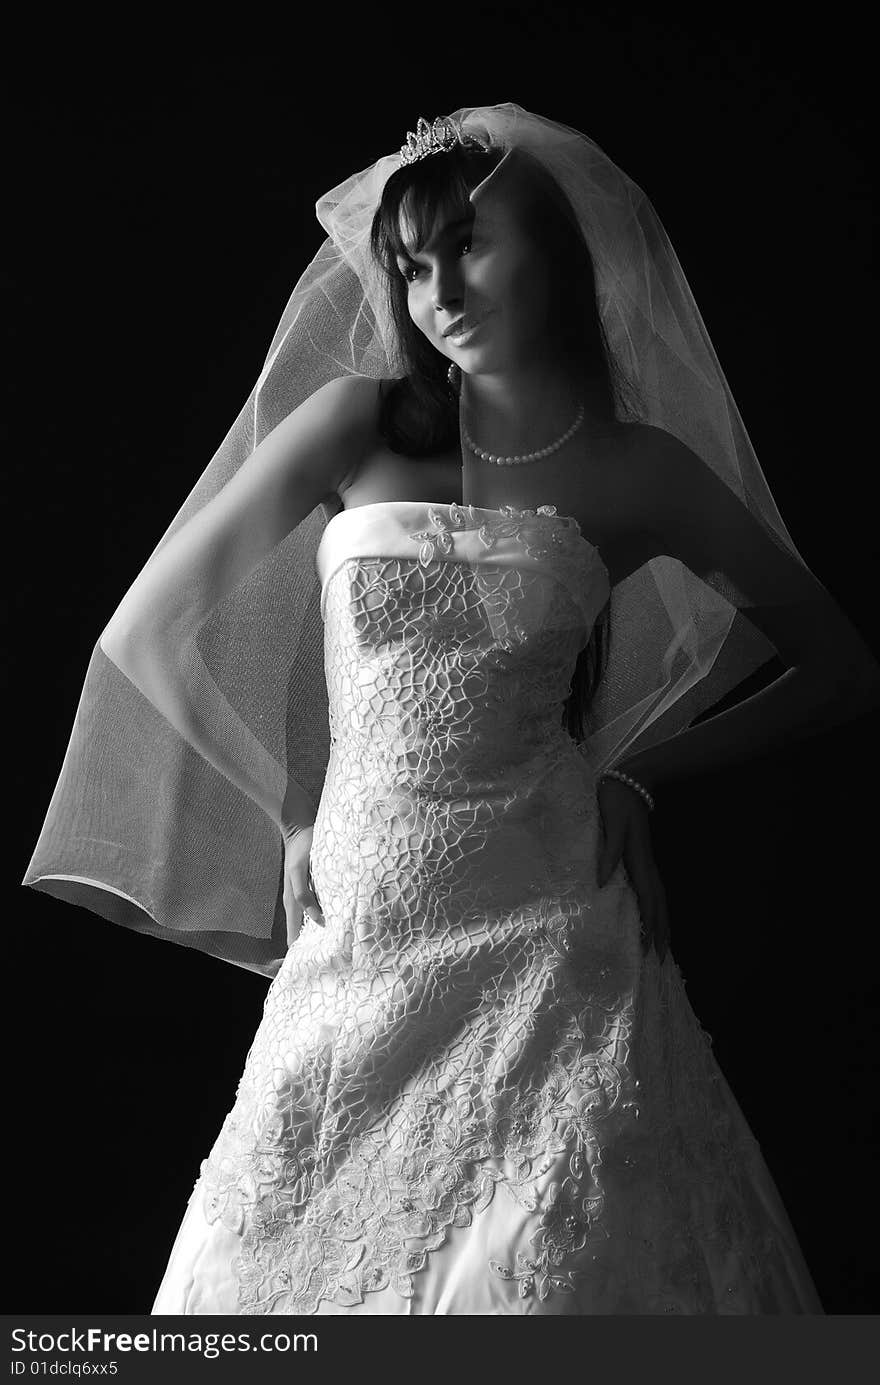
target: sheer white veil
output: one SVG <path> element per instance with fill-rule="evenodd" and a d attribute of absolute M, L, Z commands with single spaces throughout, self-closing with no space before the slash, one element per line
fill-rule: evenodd
<path fill-rule="evenodd" d="M 98 638 L 91 655 L 67 751 L 37 844 L 22 883 L 84 906 L 117 923 L 189 945 L 270 977 L 288 947 L 282 893 L 282 844 L 277 824 L 233 781 L 205 759 L 110 658 Z M 596 264 L 598 306 L 610 351 L 643 402 L 642 419 L 684 441 L 742 502 L 779 547 L 805 565 L 783 523 L 675 252 L 648 197 L 591 139 L 573 129 L 506 103 L 457 110 L 449 119 L 464 136 L 501 150 L 523 149 L 551 174 L 570 202 Z M 232 759 L 280 787 L 295 779 L 317 806 L 330 752 L 317 553 L 329 516 L 320 505 L 252 568 L 231 594 L 205 616 L 193 600 L 191 628 L 183 634 L 188 609 L 175 612 L 181 638 L 179 671 Z M 224 487 L 272 429 L 325 383 L 350 373 L 382 380 L 401 375 L 400 355 L 388 309 L 385 280 L 370 251 L 370 228 L 385 185 L 402 161 L 396 150 L 321 196 L 315 210 L 327 237 L 292 290 L 257 380 L 226 436 L 183 502 L 148 561 Z M 612 591 L 610 660 L 592 707 L 585 753 L 596 774 L 632 750 L 677 734 L 774 654 L 772 646 L 740 612 L 747 601 L 721 571 L 701 580 L 674 559 L 661 556 L 634 573 Z"/>

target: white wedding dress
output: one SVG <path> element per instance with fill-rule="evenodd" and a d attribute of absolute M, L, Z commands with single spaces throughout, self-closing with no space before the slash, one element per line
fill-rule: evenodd
<path fill-rule="evenodd" d="M 799 1314 L 823 1311 L 774 1182 L 691 1008 L 675 961 L 640 951 L 637 902 L 622 862 L 603 890 L 594 880 L 601 828 L 592 772 L 560 722 L 576 659 L 609 593 L 609 577 L 598 551 L 551 505 L 528 511 L 380 501 L 333 516 L 318 547 L 331 734 L 330 760 L 313 834 L 311 867 L 327 926 L 308 919 L 272 981 L 232 1109 L 200 1170 L 152 1309 L 153 1314 L 321 1315 Z"/>

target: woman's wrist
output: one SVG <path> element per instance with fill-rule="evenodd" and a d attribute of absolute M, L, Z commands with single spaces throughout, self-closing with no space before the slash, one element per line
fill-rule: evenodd
<path fill-rule="evenodd" d="M 645 803 L 649 811 L 653 811 L 655 805 L 653 795 L 645 784 L 627 771 L 624 770 L 619 766 L 602 771 L 599 776 L 600 783 L 603 778 L 611 778 L 623 783 L 626 787 L 640 796 Z"/>
<path fill-rule="evenodd" d="M 280 824 L 280 829 L 285 842 L 291 842 L 296 836 L 305 831 L 313 828 L 314 822 L 300 824 L 286 823 Z"/>
<path fill-rule="evenodd" d="M 641 762 L 639 754 L 615 763 L 612 767 L 615 771 L 625 774 L 633 778 L 652 795 L 656 792 L 656 776 L 645 766 Z"/>
<path fill-rule="evenodd" d="M 313 826 L 316 815 L 314 803 L 302 787 L 293 778 L 288 778 L 285 795 L 280 809 L 279 829 L 285 841 L 290 841 L 301 832 Z"/>

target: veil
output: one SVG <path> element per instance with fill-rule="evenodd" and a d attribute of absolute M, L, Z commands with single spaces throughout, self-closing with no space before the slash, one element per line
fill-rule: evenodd
<path fill-rule="evenodd" d="M 116 660 L 108 631 L 118 629 L 143 602 L 164 547 L 214 501 L 277 426 L 328 382 L 354 375 L 377 381 L 401 376 L 402 366 L 381 272 L 370 251 L 370 226 L 385 184 L 403 161 L 395 151 L 322 195 L 315 210 L 327 237 L 293 289 L 271 341 L 260 375 L 232 425 L 94 646 L 60 774 L 23 884 L 92 910 L 115 923 L 191 946 L 264 975 L 273 976 L 288 946 L 283 890 L 283 845 L 277 816 L 266 807 L 293 792 L 317 810 L 331 749 L 318 550 L 332 515 L 322 502 L 267 550 L 237 555 L 241 579 L 219 602 L 206 601 L 213 574 L 185 569 L 173 592 L 166 582 L 148 618 L 174 632 L 175 676 L 206 736 L 221 752 L 210 758 L 184 734 L 147 686 L 138 686 Z M 595 261 L 599 312 L 610 352 L 643 401 L 642 419 L 681 440 L 720 478 L 783 551 L 805 565 L 782 521 L 674 250 L 648 197 L 591 139 L 573 129 L 508 103 L 459 109 L 447 120 L 485 147 L 524 150 L 537 160 L 566 194 Z M 610 591 L 610 660 L 590 709 L 590 730 L 581 750 L 596 776 L 631 752 L 680 733 L 774 654 L 774 647 L 742 613 L 748 601 L 722 570 L 699 578 L 674 558 L 656 557 Z"/>

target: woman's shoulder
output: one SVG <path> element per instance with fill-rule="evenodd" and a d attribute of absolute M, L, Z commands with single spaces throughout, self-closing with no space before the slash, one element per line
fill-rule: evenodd
<path fill-rule="evenodd" d="M 712 470 L 696 453 L 672 432 L 658 425 L 634 422 L 627 425 L 624 441 L 605 473 L 608 492 L 632 529 L 655 532 L 659 514 L 690 509 L 697 486 L 713 475 Z"/>
<path fill-rule="evenodd" d="M 368 392 L 372 391 L 375 395 L 384 397 L 395 386 L 401 383 L 401 377 L 386 377 L 370 376 L 355 372 L 351 372 L 332 379 L 325 384 L 321 389 L 328 389 L 333 388 L 341 390 Z"/>
<path fill-rule="evenodd" d="M 370 445 L 376 433 L 382 405 L 382 388 L 386 382 L 374 377 L 352 373 L 331 379 L 318 388 L 306 403 L 323 429 L 327 443 L 337 443 L 358 454 Z"/>
<path fill-rule="evenodd" d="M 665 440 L 674 436 L 661 427 L 640 421 L 630 421 L 624 424 L 625 436 L 641 453 L 649 453 L 651 449 L 661 446 Z"/>
<path fill-rule="evenodd" d="M 355 373 L 351 373 L 330 380 L 316 390 L 313 398 L 327 408 L 329 415 L 337 424 L 353 418 L 360 421 L 369 430 L 375 429 L 381 409 L 390 392 L 400 381 L 395 377 L 376 377 Z"/>
<path fill-rule="evenodd" d="M 640 490 L 648 483 L 663 484 L 663 478 L 677 455 L 684 451 L 688 451 L 674 434 L 662 427 L 638 421 L 626 423 L 621 436 L 621 446 L 619 450 L 625 467 L 628 484 Z"/>
<path fill-rule="evenodd" d="M 635 421 L 627 425 L 629 436 L 632 440 L 638 455 L 645 458 L 657 457 L 687 450 L 676 434 L 658 425 Z"/>
<path fill-rule="evenodd" d="M 395 380 L 352 373 L 329 381 L 316 392 L 315 399 L 320 394 L 322 408 L 326 413 L 329 428 L 345 448 L 344 464 L 335 478 L 333 489 L 321 500 L 327 519 L 342 506 L 342 496 L 367 457 L 371 456 L 377 445 L 381 412 L 387 390 L 394 384 Z"/>
<path fill-rule="evenodd" d="M 357 409 L 379 404 L 383 380 L 356 373 L 349 373 L 329 380 L 315 390 L 312 398 L 334 406 L 340 405 Z"/>

